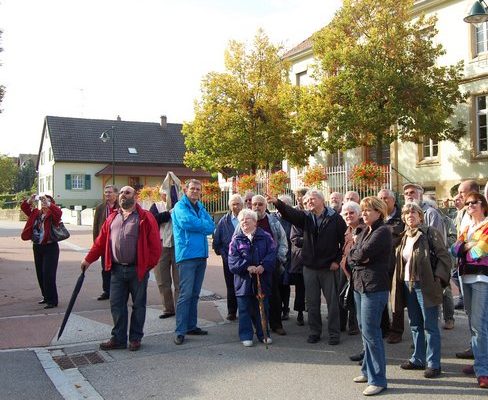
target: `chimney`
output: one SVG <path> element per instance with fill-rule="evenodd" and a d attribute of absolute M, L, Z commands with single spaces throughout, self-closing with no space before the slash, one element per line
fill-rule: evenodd
<path fill-rule="evenodd" d="M 117 121 L 121 121 L 121 118 L 119 114 L 117 117 Z"/>
<path fill-rule="evenodd" d="M 167 126 L 167 116 L 165 115 L 161 115 L 161 125 L 162 129 L 165 129 Z"/>

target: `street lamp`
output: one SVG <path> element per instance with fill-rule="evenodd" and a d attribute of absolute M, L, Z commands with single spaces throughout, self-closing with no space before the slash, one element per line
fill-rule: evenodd
<path fill-rule="evenodd" d="M 484 0 L 477 0 L 473 5 L 469 13 L 463 20 L 467 23 L 477 24 L 482 23 L 488 21 L 487 5 Z"/>
<path fill-rule="evenodd" d="M 112 127 L 103 131 L 101 135 L 100 134 L 100 139 L 105 143 L 109 141 L 110 139 L 112 142 L 112 184 L 115 185 L 115 128 L 113 125 Z M 111 131 L 111 134 L 109 134 L 109 131 Z"/>

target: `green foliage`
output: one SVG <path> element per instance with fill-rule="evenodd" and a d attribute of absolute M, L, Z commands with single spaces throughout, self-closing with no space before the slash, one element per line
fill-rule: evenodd
<path fill-rule="evenodd" d="M 411 20 L 412 0 L 344 0 L 343 6 L 328 25 L 313 36 L 313 49 L 317 62 L 315 74 L 318 84 L 301 90 L 296 122 L 296 131 L 307 132 L 321 148 L 330 152 L 364 146 L 388 144 L 397 139 L 419 143 L 426 137 L 435 140 L 448 140 L 457 141 L 466 133 L 464 123 L 460 121 L 454 122 L 450 119 L 456 105 L 465 101 L 466 96 L 458 89 L 462 78 L 463 62 L 449 66 L 440 66 L 435 63 L 445 52 L 440 44 L 433 42 L 437 32 L 435 26 L 437 18 L 420 16 L 417 20 Z"/>
<path fill-rule="evenodd" d="M 225 53 L 225 73 L 210 72 L 203 79 L 201 86 L 201 99 L 195 103 L 195 117 L 192 122 L 184 124 L 183 129 L 187 151 L 185 158 L 185 164 L 190 167 L 204 169 L 208 171 L 237 172 L 254 172 L 259 168 L 267 169 L 286 158 L 296 165 L 305 165 L 308 155 L 314 153 L 301 134 L 294 135 L 290 116 L 294 102 L 292 97 L 293 89 L 288 79 L 288 63 L 281 58 L 282 47 L 271 44 L 262 30 L 259 30 L 254 39 L 253 48 L 248 50 L 243 42 L 231 41 Z"/>
<path fill-rule="evenodd" d="M 27 160 L 24 164 L 19 170 L 16 179 L 14 187 L 16 192 L 24 191 L 31 189 L 35 181 L 37 174 L 34 164 L 32 160 Z"/>
<path fill-rule="evenodd" d="M 9 157 L 2 155 L 0 157 L 0 193 L 8 193 L 12 192 L 14 188 L 14 184 L 17 177 L 18 172 L 18 168 L 14 161 Z"/>

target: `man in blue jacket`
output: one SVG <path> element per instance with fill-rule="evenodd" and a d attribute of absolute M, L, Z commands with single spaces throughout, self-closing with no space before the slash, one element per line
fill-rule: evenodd
<path fill-rule="evenodd" d="M 183 343 L 186 335 L 205 335 L 209 332 L 197 327 L 197 308 L 199 296 L 204 278 L 208 255 L 208 246 L 207 235 L 212 234 L 214 230 L 214 222 L 200 201 L 202 186 L 200 181 L 192 179 L 187 183 L 185 196 L 175 205 L 172 215 L 174 240 L 175 244 L 175 257 L 180 280 L 180 291 L 176 307 L 176 326 L 174 342 L 179 346 Z"/>

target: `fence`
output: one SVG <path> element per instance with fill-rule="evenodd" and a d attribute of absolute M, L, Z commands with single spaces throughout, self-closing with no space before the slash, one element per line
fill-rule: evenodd
<path fill-rule="evenodd" d="M 381 189 L 391 189 L 391 170 L 390 165 L 382 166 L 383 171 L 383 175 L 381 179 L 369 185 L 358 185 L 349 179 L 351 169 L 349 165 L 345 165 L 325 168 L 327 180 L 322 182 L 318 188 L 323 191 L 327 201 L 329 193 L 338 192 L 343 194 L 349 191 L 357 191 L 361 198 L 372 195 L 376 196 Z M 235 181 L 229 189 L 222 191 L 218 199 L 211 201 L 203 201 L 204 205 L 211 214 L 224 213 L 228 211 L 228 202 L 229 198 L 235 191 L 237 186 Z M 254 193 L 263 195 L 267 193 L 269 175 L 262 173 L 257 179 L 257 181 L 250 190 Z M 299 178 L 291 182 L 289 182 L 283 193 L 290 195 L 294 201 L 293 188 L 304 187 L 303 183 Z M 274 209 L 270 204 L 270 210 Z"/>

